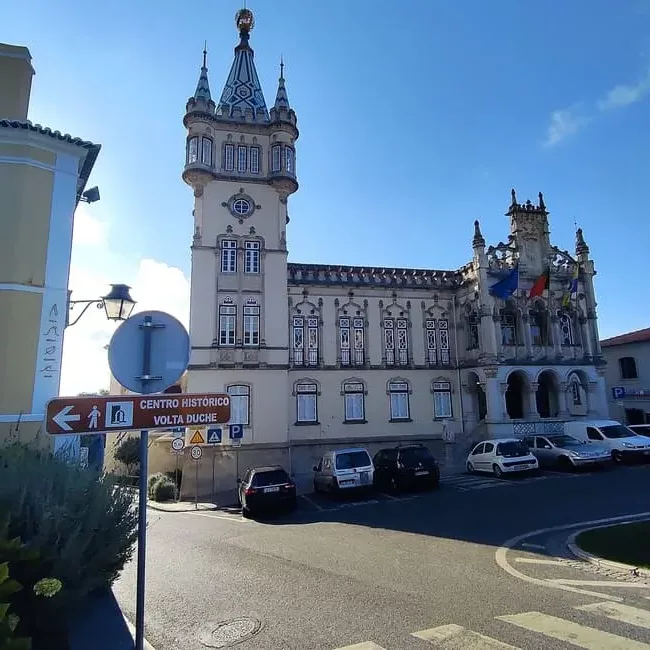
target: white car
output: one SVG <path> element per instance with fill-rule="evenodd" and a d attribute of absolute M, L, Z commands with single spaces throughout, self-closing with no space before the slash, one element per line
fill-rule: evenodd
<path fill-rule="evenodd" d="M 539 469 L 538 460 L 521 440 L 516 438 L 504 438 L 484 441 L 477 444 L 469 454 L 466 467 L 469 473 L 480 472 L 489 472 L 500 478 L 505 474 L 535 471 Z"/>

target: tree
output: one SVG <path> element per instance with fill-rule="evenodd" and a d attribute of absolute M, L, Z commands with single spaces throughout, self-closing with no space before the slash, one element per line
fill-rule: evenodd
<path fill-rule="evenodd" d="M 128 437 L 121 440 L 117 445 L 114 454 L 115 459 L 125 465 L 129 475 L 134 476 L 136 472 L 139 474 L 140 457 L 140 441 L 138 437 Z"/>

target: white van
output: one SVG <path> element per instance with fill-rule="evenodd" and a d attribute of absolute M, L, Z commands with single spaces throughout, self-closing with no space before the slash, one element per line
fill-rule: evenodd
<path fill-rule="evenodd" d="M 371 490 L 373 486 L 374 468 L 373 462 L 366 448 L 351 448 L 330 451 L 324 454 L 317 466 L 314 466 L 314 492 L 336 492 L 340 490 L 360 488 Z"/>
<path fill-rule="evenodd" d="M 564 423 L 564 433 L 586 442 L 596 442 L 609 448 L 613 462 L 621 462 L 627 458 L 645 458 L 650 460 L 650 439 L 637 434 L 626 426 L 617 421 L 611 420 L 578 420 Z"/>

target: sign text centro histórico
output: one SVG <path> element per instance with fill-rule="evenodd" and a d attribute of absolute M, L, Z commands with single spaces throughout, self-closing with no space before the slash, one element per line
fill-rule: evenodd
<path fill-rule="evenodd" d="M 46 419 L 46 431 L 50 434 L 77 434 L 164 428 L 169 427 L 217 424 L 223 424 L 230 420 L 230 396 L 226 394 L 179 394 L 177 395 L 138 395 L 91 397 L 60 397 L 52 400 L 47 404 Z"/>

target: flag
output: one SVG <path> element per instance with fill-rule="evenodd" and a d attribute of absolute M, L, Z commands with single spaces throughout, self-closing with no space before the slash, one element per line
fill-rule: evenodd
<path fill-rule="evenodd" d="M 539 296 L 543 294 L 543 292 L 549 288 L 550 269 L 547 267 L 540 277 L 536 280 L 530 290 L 529 298 L 533 298 Z"/>
<path fill-rule="evenodd" d="M 577 295 L 578 287 L 579 265 L 576 266 L 573 272 L 572 277 L 564 294 L 562 303 L 564 307 L 569 307 L 572 298 Z"/>
<path fill-rule="evenodd" d="M 493 296 L 504 299 L 510 297 L 518 288 L 519 276 L 518 265 L 515 265 L 513 269 L 503 278 L 490 287 L 489 291 Z"/>

